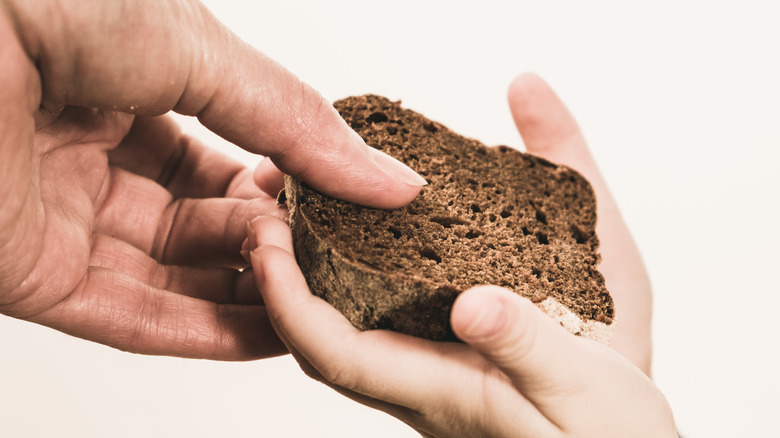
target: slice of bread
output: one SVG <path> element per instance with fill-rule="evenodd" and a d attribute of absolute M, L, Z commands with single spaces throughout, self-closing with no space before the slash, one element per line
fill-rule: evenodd
<path fill-rule="evenodd" d="M 571 332 L 607 343 L 611 334 L 615 306 L 597 269 L 596 200 L 590 184 L 574 170 L 504 146 L 489 148 L 380 96 L 369 95 L 339 100 L 333 105 L 368 144 L 401 160 L 428 180 L 420 195 L 405 208 L 385 210 L 364 207 L 322 195 L 301 182 L 287 176 L 284 194 L 289 209 L 297 260 L 313 293 L 331 303 L 359 329 L 387 329 L 434 340 L 455 340 L 449 324 L 449 312 L 458 293 L 479 284 L 498 284 L 528 298 Z"/>

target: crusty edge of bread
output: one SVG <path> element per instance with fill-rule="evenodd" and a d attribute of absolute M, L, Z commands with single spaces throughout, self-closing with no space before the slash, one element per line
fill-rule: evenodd
<path fill-rule="evenodd" d="M 541 310 L 555 321 L 560 323 L 565 329 L 574 334 L 581 336 L 609 345 L 614 327 L 614 322 L 610 325 L 594 320 L 584 320 L 575 314 L 568 308 L 557 300 L 551 297 L 548 297 L 537 305 Z"/>
<path fill-rule="evenodd" d="M 289 176 L 285 176 L 285 195 L 290 214 L 290 224 L 293 232 L 296 255 L 313 293 L 331 303 L 356 327 L 362 330 L 373 328 L 366 325 L 365 314 L 360 312 L 360 308 L 374 308 L 374 303 L 355 303 L 354 309 L 348 309 L 347 297 L 342 295 L 343 289 L 347 289 L 351 280 L 367 284 L 353 285 L 358 290 L 370 283 L 388 293 L 393 293 L 399 299 L 408 292 L 408 287 L 437 289 L 437 285 L 425 279 L 419 278 L 412 279 L 402 275 L 394 275 L 380 272 L 357 263 L 347 260 L 331 247 L 319 236 L 314 235 L 306 218 L 299 212 L 298 199 L 300 182 Z M 593 320 L 584 320 L 554 298 L 550 297 L 536 304 L 542 311 L 570 332 L 608 345 L 612 334 L 614 323 L 609 325 Z M 438 339 L 447 339 L 449 315 L 439 315 L 440 317 L 429 320 Z M 308 259 L 304 260 L 299 257 L 314 257 L 315 260 Z M 333 297 L 338 303 L 330 302 L 329 297 Z M 329 287 L 334 290 L 317 290 Z M 417 333 L 408 333 L 418 337 Z M 344 274 L 351 278 L 343 278 Z M 384 311 L 392 312 L 391 308 Z"/>

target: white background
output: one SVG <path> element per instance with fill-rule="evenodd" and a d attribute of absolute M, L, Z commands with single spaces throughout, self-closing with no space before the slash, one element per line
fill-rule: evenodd
<path fill-rule="evenodd" d="M 681 433 L 688 437 L 768 436 L 776 434 L 780 392 L 777 328 L 780 209 L 780 11 L 776 1 L 600 1 L 428 2 L 304 1 L 230 2 L 212 0 L 207 2 L 217 16 L 241 36 L 300 76 L 331 100 L 368 91 L 394 98 L 463 134 L 490 144 L 522 145 L 506 108 L 505 89 L 515 74 L 531 70 L 547 78 L 575 114 L 643 252 L 655 288 L 654 379 L 672 404 Z M 324 386 L 308 380 L 289 357 L 241 364 L 130 355 L 6 317 L 0 317 L 0 437 L 253 437 L 257 436 L 390 437 L 417 436 L 412 430 L 392 418 L 350 402 Z M 223 149 L 224 142 L 193 130 Z"/>

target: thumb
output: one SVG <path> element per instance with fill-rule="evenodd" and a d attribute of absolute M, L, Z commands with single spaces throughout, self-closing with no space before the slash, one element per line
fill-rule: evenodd
<path fill-rule="evenodd" d="M 456 334 L 506 375 L 518 391 L 555 425 L 568 432 L 567 436 L 645 436 L 675 436 L 673 416 L 663 395 L 647 376 L 625 358 L 605 345 L 571 335 L 528 300 L 498 286 L 480 286 L 463 292 L 455 301 L 451 316 L 452 327 Z"/>
<path fill-rule="evenodd" d="M 455 301 L 451 316 L 451 324 L 456 335 L 504 372 L 518 389 L 534 402 L 546 397 L 558 394 L 572 382 L 571 365 L 578 357 L 577 339 L 559 326 L 530 301 L 508 290 L 495 286 L 479 286 L 463 292 Z"/>

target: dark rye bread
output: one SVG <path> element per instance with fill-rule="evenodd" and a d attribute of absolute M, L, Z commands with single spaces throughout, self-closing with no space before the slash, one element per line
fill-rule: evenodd
<path fill-rule="evenodd" d="M 496 283 L 532 300 L 571 332 L 608 343 L 614 312 L 613 302 L 597 269 L 596 203 L 592 188 L 581 175 L 569 168 L 504 146 L 489 148 L 382 97 L 370 95 L 339 100 L 333 104 L 351 127 L 369 144 L 408 164 L 429 182 L 416 199 L 403 209 L 385 210 L 364 207 L 325 196 L 289 176 L 285 188 L 297 260 L 313 293 L 331 303 L 359 329 L 387 329 L 434 340 L 455 340 L 449 324 L 450 307 L 459 293 L 475 285 Z"/>

